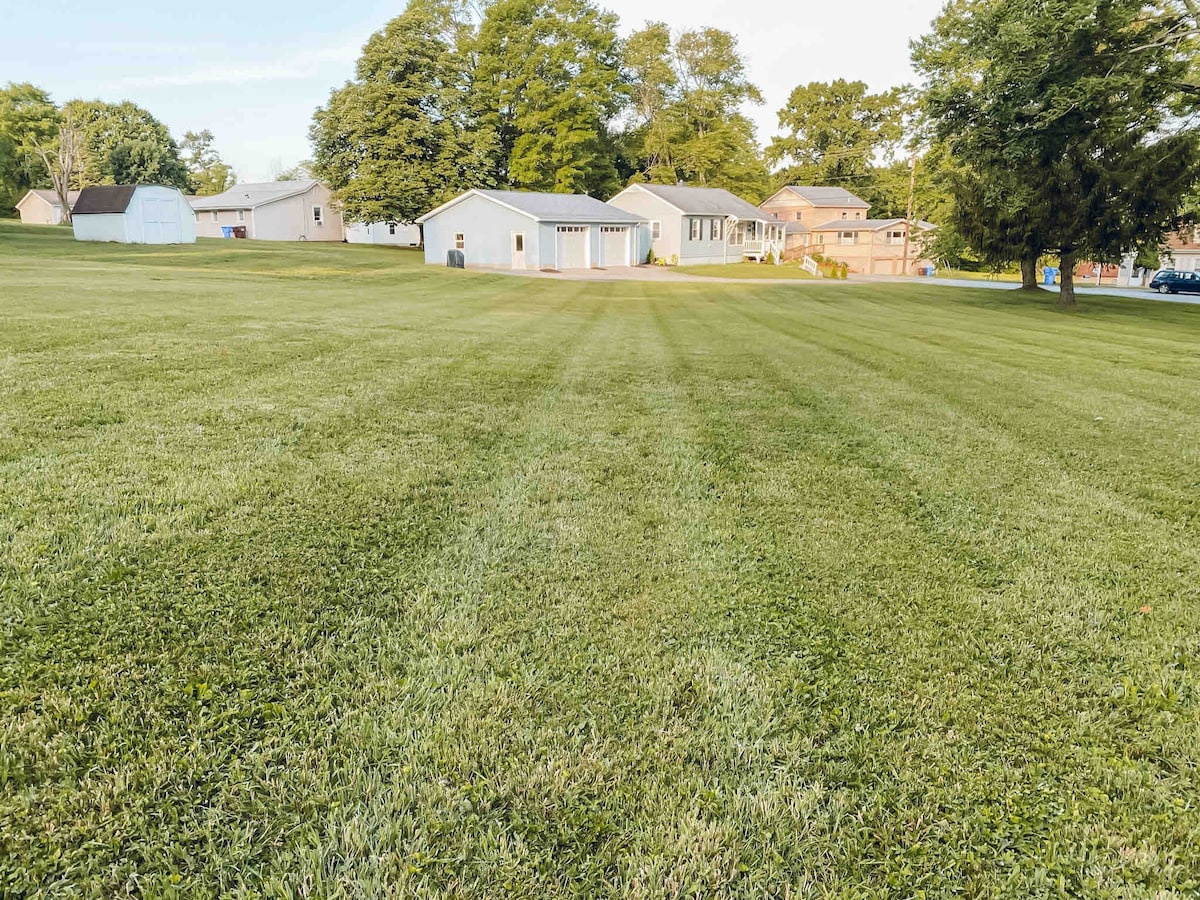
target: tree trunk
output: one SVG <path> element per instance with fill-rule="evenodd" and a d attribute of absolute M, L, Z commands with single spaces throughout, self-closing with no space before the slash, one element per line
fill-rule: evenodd
<path fill-rule="evenodd" d="M 1075 256 L 1074 252 L 1063 252 L 1060 258 L 1060 274 L 1061 282 L 1058 303 L 1059 308 L 1073 309 L 1077 307 L 1073 276 L 1074 278 Z"/>
<path fill-rule="evenodd" d="M 1020 261 L 1022 282 L 1021 287 L 1022 290 L 1038 290 L 1037 268 L 1038 254 L 1031 254 L 1027 253 L 1022 255 Z"/>

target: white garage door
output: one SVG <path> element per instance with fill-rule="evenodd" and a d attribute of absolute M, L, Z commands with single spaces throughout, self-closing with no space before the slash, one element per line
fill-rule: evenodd
<path fill-rule="evenodd" d="M 628 228 L 624 226 L 601 226 L 601 265 L 606 267 L 615 266 L 625 266 L 629 264 L 628 253 Z"/>
<path fill-rule="evenodd" d="M 587 250 L 588 230 L 586 226 L 557 226 L 557 256 L 559 269 L 571 269 L 584 268 L 588 267 Z"/>

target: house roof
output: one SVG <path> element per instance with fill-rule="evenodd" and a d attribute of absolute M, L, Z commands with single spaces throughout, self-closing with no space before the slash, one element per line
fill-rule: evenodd
<path fill-rule="evenodd" d="M 220 194 L 192 198 L 188 201 L 194 210 L 252 209 L 307 192 L 320 181 L 310 179 L 301 181 L 283 181 L 239 184 Z"/>
<path fill-rule="evenodd" d="M 124 213 L 139 185 L 100 185 L 85 187 L 80 193 L 72 208 L 72 215 Z"/>
<path fill-rule="evenodd" d="M 641 183 L 629 186 L 626 190 L 642 190 L 657 196 L 685 215 L 733 216 L 741 220 L 770 221 L 770 216 L 762 210 L 725 189 L 676 185 Z"/>
<path fill-rule="evenodd" d="M 59 206 L 60 202 L 56 191 L 49 189 L 32 189 L 21 199 L 23 200 L 31 195 L 36 196 L 53 206 Z M 80 190 L 68 190 L 68 201 L 73 207 L 80 194 Z"/>
<path fill-rule="evenodd" d="M 843 188 L 837 187 L 787 185 L 783 189 L 811 203 L 815 207 L 843 207 L 868 209 L 870 204 Z"/>
<path fill-rule="evenodd" d="M 845 232 L 876 231 L 905 224 L 905 219 L 901 218 L 891 219 L 866 219 L 858 220 L 836 219 L 821 225 L 812 227 L 811 231 L 841 231 Z M 933 224 L 923 221 L 913 221 L 914 228 L 925 230 L 935 228 Z"/>
<path fill-rule="evenodd" d="M 807 233 L 811 230 L 801 222 L 797 221 L 787 221 L 784 225 L 785 234 L 802 233 Z"/>
<path fill-rule="evenodd" d="M 527 216 L 537 221 L 579 223 L 593 222 L 623 224 L 636 224 L 644 221 L 641 217 L 617 208 L 590 196 L 570 194 L 525 192 L 521 191 L 472 189 L 416 219 L 420 224 L 471 196 L 480 196 Z"/>

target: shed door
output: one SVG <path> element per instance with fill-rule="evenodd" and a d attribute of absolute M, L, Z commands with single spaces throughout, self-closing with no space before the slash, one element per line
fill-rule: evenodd
<path fill-rule="evenodd" d="M 588 267 L 587 249 L 588 231 L 586 226 L 560 226 L 556 228 L 558 269 L 575 269 Z"/>
<path fill-rule="evenodd" d="M 628 228 L 624 226 L 601 226 L 601 266 L 629 266 L 629 251 Z"/>

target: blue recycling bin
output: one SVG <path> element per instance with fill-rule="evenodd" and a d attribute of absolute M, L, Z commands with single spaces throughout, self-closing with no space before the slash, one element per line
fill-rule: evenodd
<path fill-rule="evenodd" d="M 1054 286 L 1056 282 L 1056 276 L 1060 273 L 1058 268 L 1047 266 L 1043 268 L 1043 284 L 1047 286 Z"/>
<path fill-rule="evenodd" d="M 234 229 L 233 226 L 221 226 L 222 238 L 232 238 Z"/>

